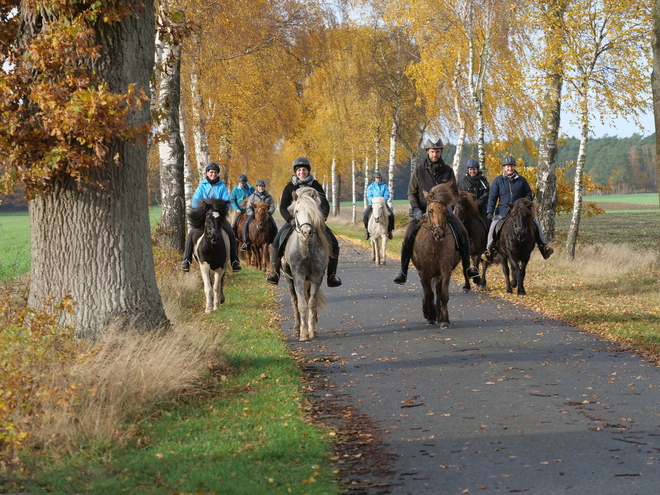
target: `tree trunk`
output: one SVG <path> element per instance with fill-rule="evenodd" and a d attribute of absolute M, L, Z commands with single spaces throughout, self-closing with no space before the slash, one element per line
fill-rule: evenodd
<path fill-rule="evenodd" d="M 366 209 L 368 205 L 367 196 L 367 190 L 369 182 L 369 157 L 368 159 L 369 153 L 367 146 L 365 157 L 364 175 L 363 198 L 364 209 Z"/>
<path fill-rule="evenodd" d="M 339 206 L 337 190 L 337 183 L 336 162 L 336 158 L 333 154 L 331 169 L 331 179 L 332 199 L 332 215 L 335 217 L 339 215 Z"/>
<path fill-rule="evenodd" d="M 653 68 L 651 77 L 653 94 L 653 100 L 654 118 L 656 138 L 655 161 L 657 165 L 658 183 L 659 187 L 660 185 L 660 139 L 657 134 L 660 130 L 660 0 L 654 0 L 653 9 L 652 51 L 653 53 Z M 660 187 L 658 188 L 659 197 L 660 203 Z"/>
<path fill-rule="evenodd" d="M 456 122 L 459 132 L 458 138 L 456 144 L 456 149 L 453 162 L 453 169 L 456 177 L 459 177 L 460 167 L 460 163 L 462 159 L 463 148 L 466 135 L 466 125 L 460 103 L 461 98 L 458 78 L 461 70 L 460 55 L 455 65 L 454 74 L 452 80 L 452 87 L 454 94 L 454 103 Z M 485 163 L 480 163 L 482 170 L 485 170 Z"/>
<path fill-rule="evenodd" d="M 393 211 L 394 183 L 394 177 L 396 154 L 396 138 L 397 134 L 398 112 L 395 113 L 392 123 L 390 135 L 389 169 L 388 176 L 388 185 L 390 192 L 390 198 L 388 202 L 389 206 Z"/>
<path fill-rule="evenodd" d="M 30 202 L 31 238 L 31 267 L 29 306 L 41 308 L 50 295 L 59 298 L 69 292 L 77 304 L 73 314 L 62 314 L 62 324 L 75 324 L 76 336 L 83 338 L 102 332 L 105 326 L 114 323 L 122 325 L 134 324 L 142 328 L 162 327 L 167 321 L 156 283 L 150 233 L 147 186 L 147 146 L 141 143 L 133 144 L 118 139 L 111 143 L 106 168 L 91 177 L 106 184 L 103 189 L 83 185 L 79 190 L 74 180 L 66 179 L 55 183 L 52 194 L 37 197 Z M 97 28 L 97 38 L 102 52 L 93 66 L 114 92 L 126 92 L 128 84 L 135 83 L 140 90 L 148 91 L 154 56 L 154 32 L 153 1 L 146 0 L 139 14 L 110 25 L 100 24 Z M 41 29 L 48 29 L 47 21 L 22 5 L 20 13 L 25 29 L 22 36 L 27 37 Z M 146 105 L 132 115 L 133 122 L 150 122 L 150 109 Z"/>
<path fill-rule="evenodd" d="M 570 260 L 574 260 L 582 210 L 582 192 L 584 165 L 586 158 L 586 148 L 588 139 L 589 121 L 587 101 L 587 93 L 586 89 L 581 98 L 581 137 L 578 155 L 576 163 L 576 169 L 574 181 L 574 206 L 566 244 L 566 257 Z"/>
<path fill-rule="evenodd" d="M 205 166 L 211 161 L 206 128 L 204 100 L 199 85 L 198 66 L 194 61 L 194 55 L 190 73 L 190 90 L 192 97 L 193 125 L 192 127 L 195 146 L 195 154 L 197 162 L 197 168 L 199 173 L 199 177 L 203 178 Z"/>
<path fill-rule="evenodd" d="M 160 162 L 161 216 L 158 234 L 159 239 L 164 245 L 183 251 L 186 233 L 185 224 L 184 157 L 184 149 L 180 133 L 179 115 L 180 99 L 180 83 L 181 49 L 180 45 L 172 46 L 168 40 L 163 45 L 163 53 L 164 67 L 160 74 L 160 80 L 158 100 L 158 109 L 163 117 L 161 129 L 163 137 L 158 143 Z"/>
<path fill-rule="evenodd" d="M 355 159 L 353 156 L 351 163 L 351 172 L 352 194 L 352 223 L 357 223 L 357 211 L 356 200 L 357 196 L 356 191 L 356 168 Z"/>

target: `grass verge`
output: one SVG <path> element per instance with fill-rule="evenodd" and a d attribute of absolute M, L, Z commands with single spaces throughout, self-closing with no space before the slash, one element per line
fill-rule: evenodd
<path fill-rule="evenodd" d="M 178 326 L 199 327 L 214 343 L 213 334 L 218 334 L 222 343 L 220 357 L 203 361 L 207 370 L 185 389 L 163 394 L 161 400 L 138 414 L 123 414 L 112 437 L 81 437 L 55 448 L 46 441 L 22 455 L 20 466 L 12 479 L 3 479 L 3 491 L 44 492 L 55 494 L 82 493 L 96 494 L 123 493 L 160 494 L 164 493 L 195 494 L 333 494 L 339 491 L 329 459 L 332 451 L 331 435 L 311 423 L 303 393 L 301 371 L 289 353 L 275 316 L 276 302 L 262 272 L 248 269 L 230 277 L 226 303 L 214 314 L 200 316 L 204 302 L 199 274 L 194 268 L 191 273 L 171 275 L 161 291 L 168 300 L 168 314 Z M 150 371 L 135 365 L 129 374 L 105 374 L 102 382 L 145 381 L 141 375 Z M 159 374 L 176 374 L 183 364 L 160 357 Z M 179 259 L 165 259 L 157 255 L 157 272 L 170 271 Z M 111 408 L 119 402 L 114 399 L 104 404 Z M 104 349 L 115 348 L 119 343 L 115 342 Z"/>

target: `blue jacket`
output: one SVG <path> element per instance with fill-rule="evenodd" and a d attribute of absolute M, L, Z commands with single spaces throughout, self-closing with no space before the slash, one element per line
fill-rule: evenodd
<path fill-rule="evenodd" d="M 235 211 L 236 210 L 245 211 L 245 207 L 240 205 L 244 199 L 248 198 L 255 190 L 253 186 L 246 184 L 246 187 L 244 188 L 239 184 L 232 189 L 231 196 L 231 204 Z"/>
<path fill-rule="evenodd" d="M 367 196 L 368 204 L 371 205 L 374 197 L 383 197 L 387 203 L 390 197 L 390 192 L 389 188 L 387 184 L 383 182 L 379 182 L 374 180 L 367 188 Z"/>
<path fill-rule="evenodd" d="M 506 203 L 512 203 L 521 198 L 533 199 L 531 187 L 525 178 L 517 173 L 513 174 L 512 178 L 507 178 L 503 173 L 495 178 L 490 188 L 487 212 L 494 212 L 496 215 L 503 216 L 507 214 L 509 209 Z M 496 203 L 498 205 L 496 210 Z"/>
<path fill-rule="evenodd" d="M 195 191 L 192 200 L 192 207 L 195 208 L 201 205 L 201 201 L 208 199 L 221 199 L 227 201 L 231 200 L 226 186 L 222 180 L 220 180 L 212 186 L 205 177 L 200 183 Z M 227 207 L 229 211 L 229 203 Z"/>
<path fill-rule="evenodd" d="M 246 212 L 248 216 L 254 215 L 254 209 L 252 205 L 257 202 L 261 202 L 265 203 L 269 205 L 268 212 L 271 216 L 275 210 L 275 203 L 271 195 L 265 190 L 262 194 L 255 190 L 250 196 L 246 208 Z"/>

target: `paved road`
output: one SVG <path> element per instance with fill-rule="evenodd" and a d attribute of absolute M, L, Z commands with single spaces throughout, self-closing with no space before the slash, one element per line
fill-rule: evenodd
<path fill-rule="evenodd" d="M 321 313 L 319 338 L 310 343 L 298 343 L 293 336 L 288 291 L 281 282 L 283 328 L 291 347 L 316 361 L 332 394 L 317 393 L 317 401 L 327 396 L 339 397 L 355 406 L 381 430 L 383 452 L 388 455 L 388 468 L 358 479 L 353 471 L 353 489 L 363 493 L 421 494 L 506 493 L 553 494 L 644 495 L 660 493 L 660 407 L 657 400 L 660 389 L 660 369 L 640 357 L 621 351 L 606 341 L 482 293 L 461 294 L 458 284 L 452 284 L 450 298 L 451 329 L 426 326 L 421 310 L 421 288 L 414 268 L 405 287 L 392 283 L 398 267 L 396 260 L 384 267 L 371 265 L 368 250 L 342 242 L 339 272 L 344 286 L 333 289 L 324 287 L 329 306 Z M 530 273 L 540 268 L 540 262 L 531 262 Z"/>

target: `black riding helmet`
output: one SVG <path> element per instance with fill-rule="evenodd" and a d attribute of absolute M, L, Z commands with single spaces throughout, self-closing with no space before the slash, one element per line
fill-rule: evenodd
<path fill-rule="evenodd" d="M 210 170 L 215 170 L 219 173 L 220 172 L 220 168 L 218 164 L 214 162 L 210 162 L 206 167 L 204 172 L 208 172 Z"/>
<path fill-rule="evenodd" d="M 474 168 L 479 169 L 480 167 L 479 161 L 475 159 L 472 159 L 468 160 L 466 165 L 468 169 L 470 168 Z"/>
<path fill-rule="evenodd" d="M 380 178 L 382 179 L 382 175 L 379 171 L 375 171 L 373 174 L 373 179 Z"/>
<path fill-rule="evenodd" d="M 307 158 L 303 157 L 298 157 L 300 158 L 295 159 L 293 163 L 293 166 L 294 174 L 298 168 L 303 167 L 307 169 L 307 170 L 311 172 L 311 166 L 310 162 Z"/>
<path fill-rule="evenodd" d="M 245 174 L 241 174 L 238 179 L 239 183 L 243 183 L 244 184 L 248 182 L 248 178 Z"/>
<path fill-rule="evenodd" d="M 266 184 L 264 180 L 259 180 L 256 182 L 256 186 L 264 186 L 265 188 Z"/>
<path fill-rule="evenodd" d="M 505 156 L 502 161 L 502 166 L 509 165 L 516 165 L 516 159 L 512 156 L 508 155 L 510 156 Z"/>

